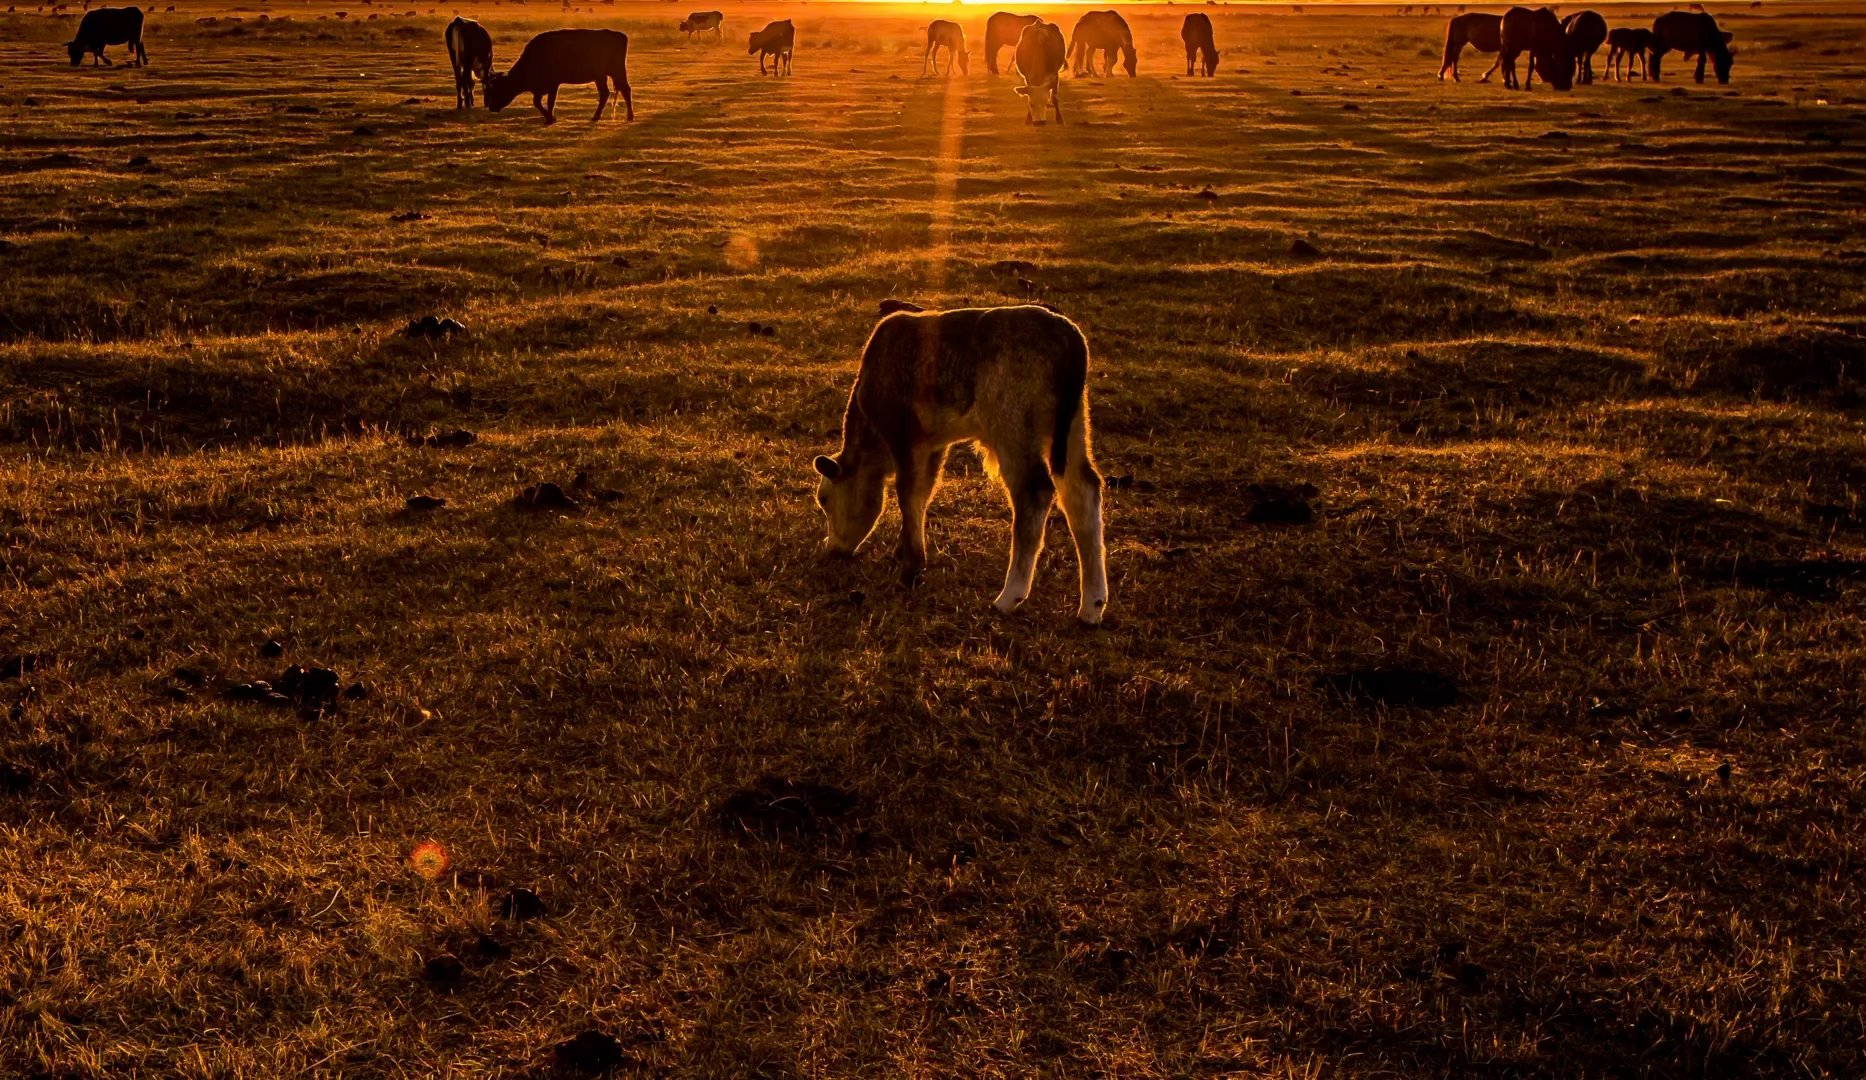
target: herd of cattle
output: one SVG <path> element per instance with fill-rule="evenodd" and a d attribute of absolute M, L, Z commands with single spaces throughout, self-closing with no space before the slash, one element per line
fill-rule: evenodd
<path fill-rule="evenodd" d="M 1701 11 L 1671 11 L 1658 16 L 1650 29 L 1631 27 L 1608 29 L 1605 19 L 1594 11 L 1581 11 L 1559 20 L 1549 8 L 1514 7 L 1501 16 L 1484 13 L 1460 14 L 1449 21 L 1439 77 L 1442 82 L 1447 72 L 1457 81 L 1459 55 L 1466 45 L 1498 56 L 1479 81 L 1486 81 L 1501 66 L 1506 88 L 1525 88 L 1538 72 L 1554 88 L 1567 91 L 1575 82 L 1590 83 L 1594 80 L 1593 58 L 1603 43 L 1609 47 L 1608 64 L 1614 78 L 1631 78 L 1636 62 L 1644 79 L 1659 80 L 1662 56 L 1676 50 L 1687 60 L 1697 57 L 1696 82 L 1703 83 L 1707 58 L 1713 66 L 1718 82 L 1727 85 L 1734 55 L 1728 44 L 1733 35 L 1720 31 L 1713 17 Z M 1515 71 L 1517 58 L 1526 51 L 1530 57 L 1527 72 L 1519 84 Z"/>

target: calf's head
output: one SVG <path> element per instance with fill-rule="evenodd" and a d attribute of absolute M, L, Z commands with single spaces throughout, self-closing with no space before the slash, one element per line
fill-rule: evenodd
<path fill-rule="evenodd" d="M 816 499 L 827 520 L 827 534 L 820 549 L 826 556 L 853 555 L 872 532 L 882 512 L 886 477 L 881 470 L 853 460 L 848 464 L 843 460 L 855 457 L 845 450 L 839 457 L 817 456 L 812 463 L 820 478 Z"/>

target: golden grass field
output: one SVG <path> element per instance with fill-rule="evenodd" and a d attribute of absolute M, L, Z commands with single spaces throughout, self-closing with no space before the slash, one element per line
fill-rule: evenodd
<path fill-rule="evenodd" d="M 628 30 L 637 121 L 590 124 L 591 88 L 566 87 L 549 129 L 522 98 L 501 114 L 455 112 L 439 9 L 283 3 L 251 9 L 185 1 L 148 19 L 148 69 L 69 67 L 72 18 L 21 7 L 0 22 L 0 1074 L 49 1077 L 540 1076 L 576 1070 L 573 1035 L 627 1076 L 1859 1076 L 1866 1068 L 1861 601 L 1866 599 L 1866 17 L 1849 5 L 1711 6 L 1739 49 L 1730 86 L 1695 85 L 1673 55 L 1664 81 L 1523 92 L 1435 78 L 1444 20 L 1369 9 L 1215 7 L 1220 75 L 1184 79 L 1176 7 L 1132 8 L 1141 77 L 1065 81 L 1063 126 L 1026 127 L 1014 78 L 985 75 L 982 6 L 728 5 L 724 46 L 683 42 L 676 4 L 476 4 L 503 70 L 531 32 L 566 23 Z M 810 457 L 831 447 L 862 342 L 887 296 L 946 306 L 1044 300 L 1087 332 L 1114 595 L 1103 630 L 1074 626 L 1075 562 L 1059 515 L 1027 609 L 995 616 L 1010 514 L 974 456 L 958 455 L 932 512 L 926 580 L 909 592 L 888 565 L 892 511 L 863 561 L 822 565 Z M 227 696 L 294 663 L 361 684 L 320 710 Z M 1331 675 L 1414 668 L 1456 681 L 1450 705 L 1365 700 Z M 958 16 L 975 43 L 970 77 L 918 79 L 924 25 Z M 799 26 L 794 78 L 760 80 L 744 35 L 785 14 Z M 513 496 L 545 480 L 571 491 L 574 512 L 521 512 Z M 423 314 L 458 318 L 469 332 L 431 341 L 398 332 Z M 450 858 L 432 881 L 409 858 L 431 838 Z M 1611 25 L 1644 24 L 1661 8 L 1606 8 Z M 410 444 L 463 427 L 472 444 Z"/>

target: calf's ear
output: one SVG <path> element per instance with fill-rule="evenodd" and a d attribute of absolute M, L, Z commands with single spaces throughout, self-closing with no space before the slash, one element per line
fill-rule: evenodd
<path fill-rule="evenodd" d="M 823 455 L 818 455 L 813 462 L 814 469 L 824 477 L 832 480 L 840 478 L 842 470 L 840 464 L 833 458 Z"/>

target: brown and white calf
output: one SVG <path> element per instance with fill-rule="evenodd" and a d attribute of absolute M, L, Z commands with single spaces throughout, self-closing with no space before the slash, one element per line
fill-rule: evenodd
<path fill-rule="evenodd" d="M 456 17 L 446 26 L 444 34 L 456 82 L 456 108 L 471 108 L 473 104 L 473 83 L 476 76 L 483 85 L 491 76 L 492 41 L 488 32 L 476 21 Z"/>
<path fill-rule="evenodd" d="M 1024 84 L 1014 91 L 1027 99 L 1026 123 L 1042 123 L 1043 105 L 1039 103 L 1038 96 L 1045 95 L 1045 101 L 1059 124 L 1063 122 L 1059 97 L 1060 73 L 1067 60 L 1067 48 L 1060 28 L 1052 23 L 1038 21 L 1027 26 L 1021 34 L 1014 55 L 1016 69 Z"/>
<path fill-rule="evenodd" d="M 763 30 L 750 34 L 748 54 L 759 55 L 761 75 L 766 74 L 765 55 L 774 57 L 770 74 L 789 74 L 794 46 L 795 31 L 791 19 L 770 22 Z"/>
<path fill-rule="evenodd" d="M 952 444 L 971 440 L 981 448 L 988 469 L 1002 481 L 1013 508 L 1013 543 L 1004 587 L 992 606 L 1008 614 L 1028 598 L 1050 511 L 1058 492 L 1077 552 L 1080 572 L 1079 621 L 1093 626 L 1102 620 L 1108 597 L 1101 515 L 1101 479 L 1091 458 L 1087 390 L 1088 348 L 1081 330 L 1069 319 L 1037 305 L 930 312 L 898 310 L 879 321 L 867 342 L 845 414 L 840 451 L 813 461 L 820 478 L 817 500 L 829 523 L 824 552 L 853 555 L 866 541 L 882 513 L 887 478 L 892 477 L 903 520 L 896 553 L 904 581 L 916 581 L 926 562 L 925 516 Z"/>
<path fill-rule="evenodd" d="M 715 34 L 717 39 L 723 41 L 723 13 L 718 10 L 691 13 L 686 20 L 680 22 L 679 29 L 688 35 L 689 42 L 695 34 L 711 31 Z"/>

